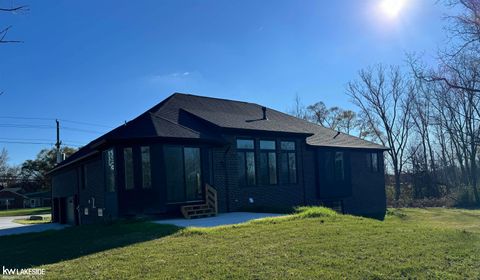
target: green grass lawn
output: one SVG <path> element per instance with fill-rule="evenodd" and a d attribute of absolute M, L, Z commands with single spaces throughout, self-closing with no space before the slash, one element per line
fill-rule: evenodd
<path fill-rule="evenodd" d="M 173 226 L 152 224 L 147 222 L 130 222 L 99 226 L 85 226 L 57 231 L 0 237 L 0 264 L 9 267 L 41 267 L 46 269 L 46 279 L 220 279 L 319 279 L 395 279 L 399 278 L 462 279 L 480 279 L 480 210 L 420 209 L 392 209 L 384 221 L 334 214 L 330 211 L 316 208 L 285 217 L 265 219 L 244 224 L 206 229 L 181 229 Z"/>
<path fill-rule="evenodd" d="M 4 210 L 0 210 L 0 217 L 13 216 L 22 216 L 33 215 L 50 214 L 51 212 L 51 208 L 49 207 L 40 207 L 38 208 L 26 208 L 18 209 Z"/>

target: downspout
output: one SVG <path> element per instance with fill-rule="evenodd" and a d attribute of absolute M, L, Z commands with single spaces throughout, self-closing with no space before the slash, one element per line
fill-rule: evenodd
<path fill-rule="evenodd" d="M 226 200 L 226 204 L 227 212 L 230 212 L 230 204 L 229 187 L 229 178 L 228 174 L 229 174 L 227 166 L 227 154 L 230 150 L 231 146 L 230 144 L 225 151 L 223 156 L 225 172 L 225 182 Z"/>

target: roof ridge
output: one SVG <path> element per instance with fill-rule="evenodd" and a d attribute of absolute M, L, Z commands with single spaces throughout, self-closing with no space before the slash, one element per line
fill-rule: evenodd
<path fill-rule="evenodd" d="M 256 103 L 243 101 L 239 100 L 230 99 L 215 97 L 199 95 L 195 94 L 187 93 L 176 92 L 171 96 L 175 95 L 190 96 L 207 99 L 211 99 L 224 101 L 241 103 L 248 104 L 250 104 L 262 107 L 262 105 Z"/>

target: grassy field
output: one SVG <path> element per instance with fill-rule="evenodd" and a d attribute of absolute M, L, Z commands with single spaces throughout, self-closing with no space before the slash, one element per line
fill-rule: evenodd
<path fill-rule="evenodd" d="M 22 216 L 33 215 L 50 214 L 51 212 L 51 208 L 49 207 L 40 207 L 38 208 L 26 208 L 18 209 L 4 210 L 0 210 L 0 217 L 13 216 Z"/>
<path fill-rule="evenodd" d="M 0 254 L 0 265 L 15 267 L 41 266 L 46 269 L 46 279 L 201 279 L 238 279 L 339 279 L 395 279 L 399 278 L 462 279 L 480 279 L 480 210 L 416 209 L 391 209 L 384 222 L 369 219 L 335 214 L 328 209 L 305 209 L 301 213 L 284 217 L 265 219 L 244 224 L 206 229 L 181 229 L 173 226 L 152 224 L 147 222 L 118 223 L 106 226 L 85 226 L 56 231 L 15 236 L 0 237 L 0 247 L 4 254 Z"/>

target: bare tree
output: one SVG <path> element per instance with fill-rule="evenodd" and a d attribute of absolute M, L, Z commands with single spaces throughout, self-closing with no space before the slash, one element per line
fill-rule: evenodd
<path fill-rule="evenodd" d="M 395 66 L 386 67 L 381 64 L 375 67 L 360 71 L 358 80 L 348 83 L 347 87 L 347 91 L 354 104 L 358 106 L 368 125 L 373 128 L 380 143 L 390 148 L 388 153 L 394 173 L 395 181 L 395 199 L 399 200 L 401 192 L 401 175 L 406 163 L 406 151 L 409 135 L 409 131 L 412 125 L 411 120 L 412 98 L 415 89 L 413 84 L 409 77 L 403 74 L 399 68 Z"/>
<path fill-rule="evenodd" d="M 300 97 L 297 92 L 297 94 L 295 95 L 293 108 L 292 108 L 286 112 L 289 112 L 287 113 L 298 118 L 305 119 L 307 119 L 308 118 L 306 108 L 303 104 Z"/>
<path fill-rule="evenodd" d="M 0 44 L 11 43 L 18 43 L 22 41 L 16 40 L 11 40 L 7 38 L 7 36 L 12 26 L 8 26 L 0 30 Z M 16 5 L 18 6 L 13 6 L 8 8 L 6 7 L 0 7 L 0 12 L 13 13 L 17 13 L 24 12 L 28 11 L 28 6 L 24 5 Z"/>

